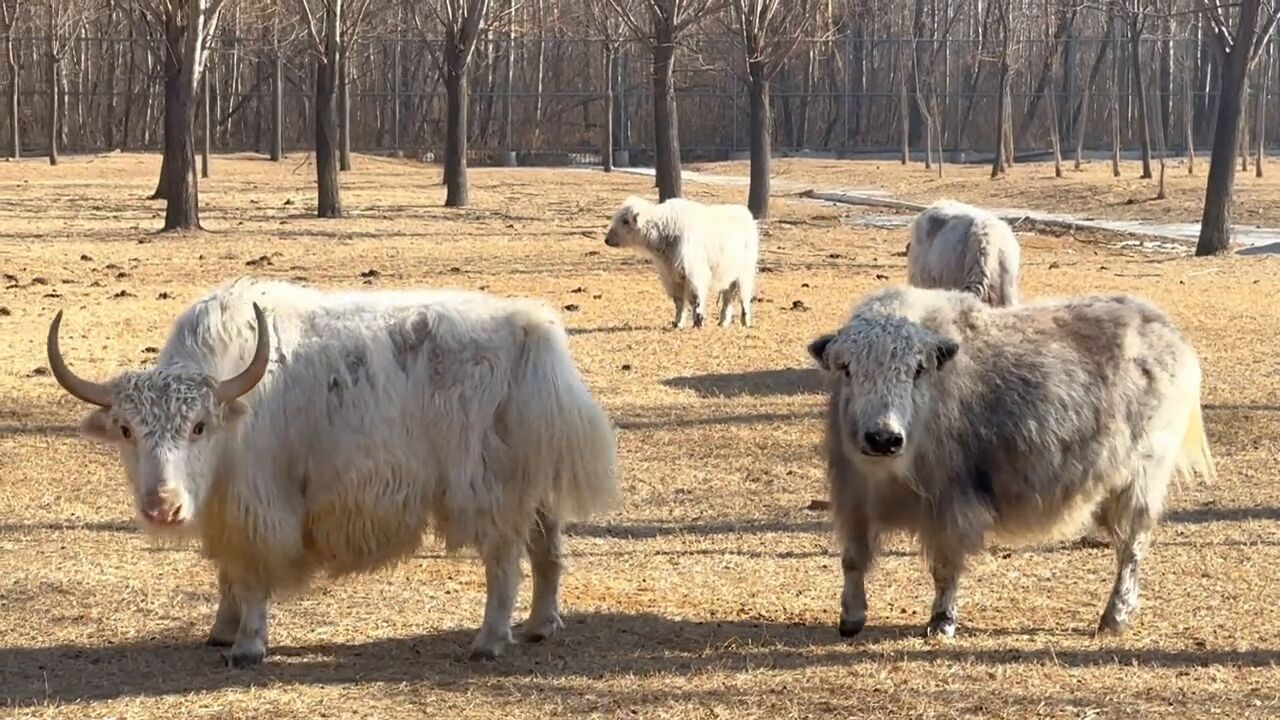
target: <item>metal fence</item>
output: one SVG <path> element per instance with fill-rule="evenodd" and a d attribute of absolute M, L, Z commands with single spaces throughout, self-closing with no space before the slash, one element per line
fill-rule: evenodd
<path fill-rule="evenodd" d="M 774 140 L 778 149 L 843 153 L 900 148 L 904 118 L 913 147 L 921 148 L 925 122 L 918 99 L 936 98 L 944 145 L 949 149 L 983 151 L 993 147 L 997 96 L 996 66 L 990 41 L 953 39 L 942 42 L 849 36 L 800 46 L 773 82 Z M 651 66 L 644 46 L 627 42 L 618 47 L 613 82 L 604 77 L 604 43 L 586 38 L 498 38 L 482 40 L 471 69 L 470 142 L 478 160 L 498 150 L 515 151 L 529 162 L 552 161 L 572 153 L 598 153 L 603 122 L 614 122 L 616 147 L 642 162 L 652 153 Z M 55 82 L 42 37 L 15 38 L 18 60 L 18 115 L 25 152 L 38 152 L 47 138 L 49 93 L 58 92 L 63 146 L 71 150 L 156 147 L 160 143 L 162 99 L 160 50 L 145 37 L 82 38 L 72 44 Z M 1123 146 L 1137 147 L 1137 91 L 1130 71 L 1129 44 L 1100 38 L 1075 38 L 1063 45 L 1029 40 L 1015 46 L 1011 93 L 1012 118 L 1019 149 L 1047 148 L 1049 94 L 1056 100 L 1065 149 L 1074 146 L 1077 128 L 1087 149 L 1107 148 L 1112 142 L 1111 112 L 1120 113 Z M 416 37 L 371 37 L 354 44 L 346 55 L 352 147 L 358 151 L 426 156 L 439 153 L 444 132 L 444 92 L 436 65 L 440 42 Z M 208 65 L 213 146 L 220 150 L 264 151 L 271 133 L 274 84 L 280 81 L 284 102 L 282 126 L 287 150 L 312 147 L 313 59 L 302 45 L 275 47 L 264 29 L 263 37 L 219 37 Z M 748 97 L 732 67 L 739 51 L 722 38 L 705 35 L 679 57 L 676 78 L 681 143 L 687 158 L 721 158 L 748 148 Z M 1214 58 L 1204 43 L 1182 37 L 1146 39 L 1139 49 L 1152 131 L 1163 129 L 1171 151 L 1184 147 L 1188 120 L 1198 143 L 1209 142 L 1216 94 Z M 1268 144 L 1278 141 L 1280 62 L 1262 61 L 1255 72 L 1253 88 L 1272 75 L 1263 110 Z M 1065 61 L 1064 70 L 1042 86 L 1046 58 L 1051 49 Z M 605 94 L 612 84 L 616 97 L 614 118 L 605 119 Z M 915 73 L 920 57 L 935 58 Z M 0 83 L 12 85 L 2 63 Z M 1106 58 L 1098 62 L 1099 50 L 1110 41 Z M 274 73 L 278 53 L 283 73 Z"/>

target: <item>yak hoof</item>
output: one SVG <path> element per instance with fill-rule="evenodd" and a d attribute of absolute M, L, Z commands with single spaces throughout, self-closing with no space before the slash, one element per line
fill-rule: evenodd
<path fill-rule="evenodd" d="M 694 314 L 693 326 L 696 328 L 700 328 L 704 326 L 705 318 L 702 314 Z"/>
<path fill-rule="evenodd" d="M 838 631 L 841 637 L 846 638 L 852 638 L 858 635 L 864 629 L 865 623 L 865 619 L 847 620 L 841 619 L 838 625 Z"/>
<path fill-rule="evenodd" d="M 490 662 L 498 660 L 501 655 L 501 649 L 497 647 L 477 647 L 471 649 L 468 660 L 472 662 Z"/>
<path fill-rule="evenodd" d="M 1118 636 L 1123 634 L 1128 626 L 1128 622 L 1122 621 L 1110 615 L 1104 615 L 1100 621 L 1098 626 L 1095 632 L 1095 636 Z"/>
<path fill-rule="evenodd" d="M 223 656 L 228 667 L 239 669 L 247 668 L 259 665 L 264 661 L 265 655 L 265 651 L 261 650 L 233 650 L 228 654 Z"/>
<path fill-rule="evenodd" d="M 549 619 L 535 621 L 531 619 L 520 632 L 521 641 L 528 643 L 537 643 L 547 640 L 564 627 L 563 622 L 558 615 L 554 615 Z"/>
<path fill-rule="evenodd" d="M 957 621 L 954 615 L 943 612 L 935 614 L 931 619 L 926 629 L 926 637 L 953 638 L 957 628 Z"/>

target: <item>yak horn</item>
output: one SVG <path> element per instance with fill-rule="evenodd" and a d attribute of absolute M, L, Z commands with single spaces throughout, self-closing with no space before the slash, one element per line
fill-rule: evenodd
<path fill-rule="evenodd" d="M 244 395 L 253 389 L 265 375 L 269 359 L 269 332 L 263 310 L 254 302 L 253 307 L 256 323 L 257 340 L 254 355 L 246 369 L 234 377 L 221 382 L 215 390 L 215 398 L 222 403 L 228 403 Z"/>
<path fill-rule="evenodd" d="M 63 313 L 60 309 L 50 326 L 47 339 L 47 353 L 51 371 L 58 383 L 71 395 L 82 401 L 109 409 L 112 404 L 112 393 L 108 386 L 83 379 L 74 374 L 65 364 L 59 348 L 58 335 Z"/>

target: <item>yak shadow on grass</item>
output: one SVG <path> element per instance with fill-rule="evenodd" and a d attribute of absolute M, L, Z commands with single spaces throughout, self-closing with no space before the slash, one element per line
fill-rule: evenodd
<path fill-rule="evenodd" d="M 824 393 L 825 388 L 821 372 L 814 368 L 787 368 L 739 373 L 719 373 L 671 378 L 662 382 L 668 387 L 692 390 L 702 398 L 722 398 L 807 395 Z"/>
<path fill-rule="evenodd" d="M 77 425 L 71 424 L 37 423 L 24 425 L 7 423 L 0 423 L 0 439 L 12 437 L 48 435 L 58 437 L 79 437 L 80 433 Z"/>
<path fill-rule="evenodd" d="M 582 537 L 626 539 L 651 539 L 670 536 L 690 535 L 706 537 L 710 536 L 773 533 L 777 532 L 824 533 L 829 532 L 829 523 L 823 520 L 792 521 L 771 519 L 767 520 L 730 520 L 663 523 L 659 521 L 644 521 L 622 524 L 575 524 L 566 528 L 566 535 Z"/>
<path fill-rule="evenodd" d="M 1012 632 L 967 626 L 952 644 L 919 646 L 913 640 L 886 655 L 883 646 L 920 635 L 917 625 L 872 625 L 852 642 L 840 638 L 831 624 L 813 625 L 744 620 L 694 621 L 649 614 L 586 613 L 567 616 L 564 632 L 544 644 L 512 646 L 499 662 L 475 663 L 464 660 L 474 628 L 457 629 L 418 636 L 338 643 L 324 641 L 318 632 L 303 631 L 302 644 L 273 646 L 265 666 L 238 671 L 225 668 L 217 650 L 202 646 L 193 629 L 159 633 L 158 638 L 105 645 L 65 645 L 0 648 L 0 664 L 6 680 L 0 696 L 7 705 L 56 704 L 133 697 L 157 697 L 274 684 L 314 686 L 344 686 L 359 683 L 411 684 L 501 699 L 547 692 L 580 694 L 580 685 L 565 680 L 600 681 L 599 694 L 640 707 L 671 700 L 643 693 L 628 678 L 662 676 L 690 678 L 707 673 L 748 672 L 768 667 L 771 671 L 829 667 L 854 669 L 863 664 L 910 664 L 935 668 L 937 661 L 994 666 L 1051 665 L 1072 668 L 1110 668 L 1135 665 L 1165 668 L 1227 667 L 1268 668 L 1280 661 L 1277 649 L 1242 650 L 1134 649 L 1094 645 L 1078 649 L 1045 647 L 1041 631 L 1028 628 Z M 1007 635 L 1014 648 L 969 649 L 964 636 Z M 1065 628 L 1056 634 L 1085 636 L 1090 630 Z M 568 694 L 548 701 L 589 702 Z"/>

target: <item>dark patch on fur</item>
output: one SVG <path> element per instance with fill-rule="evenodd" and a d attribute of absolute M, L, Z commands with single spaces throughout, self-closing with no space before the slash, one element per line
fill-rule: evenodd
<path fill-rule="evenodd" d="M 352 387 L 357 386 L 360 382 L 361 377 L 365 375 L 365 371 L 368 365 L 368 360 L 366 355 L 363 350 L 354 350 L 346 359 L 346 368 L 349 375 Z"/>
<path fill-rule="evenodd" d="M 402 371 L 407 373 L 415 358 L 418 350 L 427 342 L 431 335 L 430 318 L 423 314 L 417 314 L 402 324 L 389 329 L 388 335 L 393 347 L 395 360 Z"/>
<path fill-rule="evenodd" d="M 926 222 L 925 231 L 926 237 L 930 240 L 934 239 L 937 235 L 951 219 L 951 218 L 930 214 L 926 216 Z"/>
<path fill-rule="evenodd" d="M 340 405 L 342 403 L 345 389 L 338 376 L 333 376 L 328 386 L 328 392 L 336 401 Z"/>
<path fill-rule="evenodd" d="M 993 481 L 991 475 L 986 468 L 980 465 L 976 465 L 971 469 L 970 478 L 971 485 L 976 496 L 990 507 L 994 508 L 996 499 Z"/>

